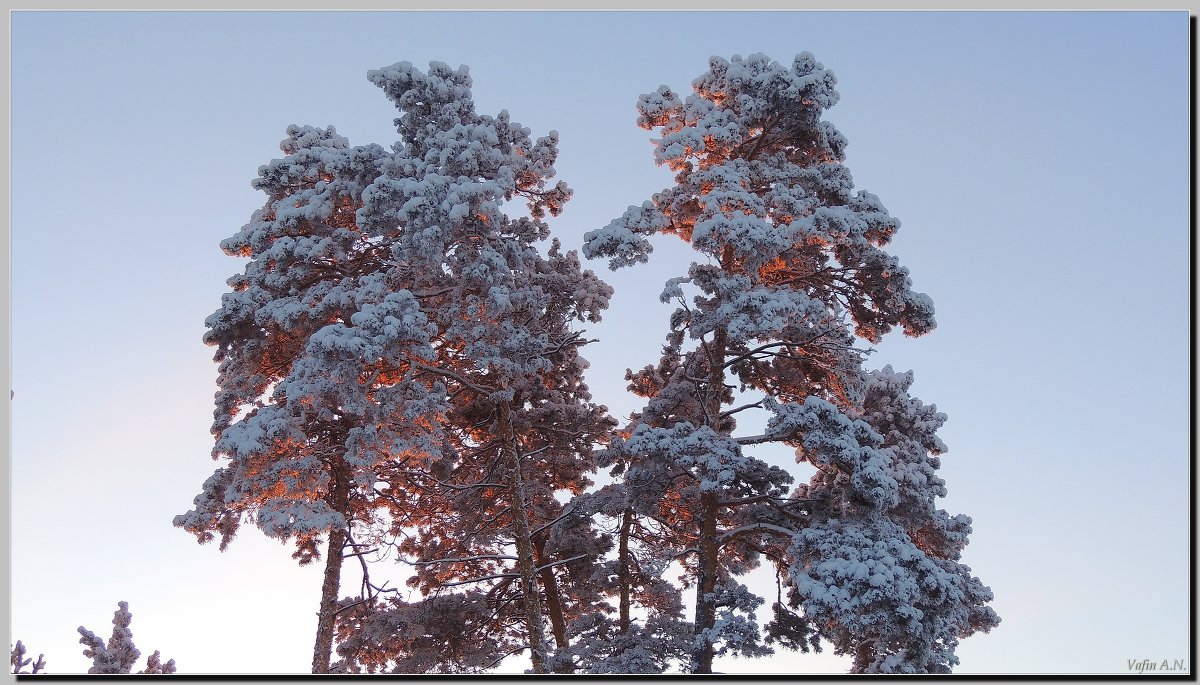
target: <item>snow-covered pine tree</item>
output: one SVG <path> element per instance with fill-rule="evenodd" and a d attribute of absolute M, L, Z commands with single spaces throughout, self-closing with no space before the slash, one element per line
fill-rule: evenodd
<path fill-rule="evenodd" d="M 89 674 L 129 674 L 141 653 L 134 644 L 130 627 L 132 616 L 128 609 L 128 602 L 120 601 L 112 622 L 115 627 L 107 643 L 93 633 L 82 626 L 77 629 L 81 636 L 79 643 L 85 645 L 83 656 L 93 659 L 93 666 L 87 670 Z M 176 668 L 174 658 L 162 664 L 160 652 L 156 650 L 147 659 L 147 667 L 138 673 L 159 674 L 175 674 Z"/>
<path fill-rule="evenodd" d="M 448 394 L 443 445 L 427 471 L 383 492 L 397 513 L 390 533 L 417 571 L 409 583 L 425 597 L 419 601 L 346 598 L 340 620 L 339 670 L 476 671 L 493 666 L 509 654 L 528 649 L 535 673 L 552 668 L 545 632 L 548 620 L 556 650 L 567 646 L 569 620 L 593 598 L 588 585 L 594 557 L 604 554 L 603 541 L 590 530 L 590 519 L 566 512 L 560 499 L 587 488 L 591 449 L 613 426 L 603 407 L 593 404 L 582 375 L 587 363 L 577 354 L 583 338 L 572 322 L 598 320 L 612 290 L 554 241 L 544 257 L 535 244 L 550 237 L 545 214 L 557 215 L 571 192 L 563 182 L 548 186 L 557 152 L 556 133 L 535 140 L 503 110 L 495 117 L 476 114 L 468 70 L 434 62 L 426 73 L 404 62 L 369 73 L 402 113 L 395 121 L 401 138 L 381 166 L 382 174 L 365 190 L 358 221 L 368 233 L 392 236 L 391 259 L 405 268 L 405 286 L 416 293 L 423 313 L 435 328 L 435 359 L 418 366 L 417 377 L 444 383 Z M 511 218 L 501 206 L 517 197 L 527 201 L 528 217 Z"/>
<path fill-rule="evenodd" d="M 206 343 L 216 347 L 215 360 L 220 363 L 216 398 L 213 459 L 228 460 L 206 481 L 191 510 L 175 518 L 175 525 L 195 533 L 202 544 L 219 533 L 223 550 L 247 517 L 268 536 L 296 544 L 295 556 L 302 565 L 320 557 L 321 536 L 327 536 L 326 559 L 314 649 L 313 672 L 325 672 L 329 665 L 343 556 L 355 526 L 368 530 L 389 504 L 375 495 L 376 482 L 402 478 L 406 469 L 421 470 L 437 447 L 437 429 L 445 398 L 444 386 L 415 376 L 420 364 L 433 360 L 432 324 L 426 320 L 391 252 L 390 234 L 367 232 L 355 222 L 363 191 L 379 174 L 386 152 L 377 145 L 353 148 L 331 127 L 291 126 L 281 147 L 286 156 L 261 167 L 253 185 L 267 195 L 266 203 L 239 232 L 221 243 L 230 256 L 250 258 L 243 273 L 231 277 L 220 308 L 207 319 Z"/>
<path fill-rule="evenodd" d="M 914 337 L 934 328 L 932 301 L 912 289 L 906 268 L 882 249 L 900 226 L 874 194 L 855 190 L 844 160 L 845 138 L 820 114 L 838 100 L 834 76 L 806 52 L 785 67 L 761 55 L 712 60 L 685 100 L 665 85 L 638 100 L 639 126 L 659 130 L 654 159 L 676 172 L 676 184 L 585 238 L 585 256 L 609 258 L 612 269 L 648 260 L 650 234 L 669 233 L 687 241 L 702 256 L 685 275 L 668 280 L 661 299 L 679 302 L 660 364 L 630 375 L 631 389 L 649 399 L 646 408 L 604 455 L 624 470 L 625 488 L 653 488 L 669 506 L 657 514 L 671 528 L 696 593 L 691 670 L 710 673 L 714 654 L 763 654 L 753 610 L 763 601 L 735 581 L 764 554 L 779 567 L 790 588 L 789 607 L 778 601 L 767 638 L 804 650 L 824 638 L 855 658 L 855 670 L 937 671 L 952 665 L 955 640 L 999 621 L 984 604 L 992 596 L 957 560 L 970 522 L 933 509 L 932 501 L 945 492 L 932 474 L 938 462 L 917 449 L 933 449 L 930 416 L 910 399 L 890 371 L 867 375 L 854 336 L 874 343 L 897 325 Z M 798 460 L 818 469 L 812 483 L 785 497 L 791 476 L 747 454 L 743 447 L 777 441 L 796 447 Z M 767 426 L 763 434 L 736 436 L 737 419 L 763 411 Z M 907 406 L 920 421 L 886 414 L 890 406 Z M 846 579 L 873 569 L 857 587 Z"/>

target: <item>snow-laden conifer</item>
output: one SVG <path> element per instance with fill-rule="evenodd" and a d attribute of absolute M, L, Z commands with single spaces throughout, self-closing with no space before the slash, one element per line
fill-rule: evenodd
<path fill-rule="evenodd" d="M 417 376 L 418 367 L 434 358 L 432 338 L 436 330 L 409 289 L 404 264 L 396 264 L 387 233 L 367 231 L 355 220 L 364 189 L 378 177 L 386 152 L 376 145 L 352 148 L 332 127 L 291 126 L 281 147 L 286 156 L 261 167 L 254 185 L 268 196 L 265 204 L 239 232 L 221 243 L 227 255 L 249 258 L 243 272 L 232 277 L 220 308 L 207 320 L 206 342 L 217 348 L 215 360 L 220 363 L 216 399 L 213 458 L 223 462 L 204 485 L 191 510 L 175 519 L 175 524 L 196 534 L 201 543 L 220 535 L 223 550 L 244 520 L 251 520 L 268 536 L 295 543 L 295 557 L 303 564 L 318 558 L 322 535 L 328 539 L 313 666 L 317 673 L 328 668 L 343 552 L 355 526 L 370 526 L 388 505 L 375 495 L 376 481 L 400 479 L 405 468 L 420 468 L 438 448 L 437 417 L 444 409 L 444 386 Z"/>
<path fill-rule="evenodd" d="M 107 643 L 93 633 L 82 626 L 77 629 L 81 637 L 79 642 L 84 645 L 83 655 L 93 660 L 93 666 L 87 670 L 89 674 L 129 674 L 142 652 L 135 646 L 130 625 L 132 616 L 128 609 L 128 602 L 120 601 L 112 622 L 115 627 Z M 176 672 L 174 658 L 162 664 L 160 652 L 156 650 L 147 660 L 147 667 L 141 673 L 171 674 Z"/>
<path fill-rule="evenodd" d="M 368 74 L 397 106 L 399 140 L 388 153 L 370 157 L 372 166 L 348 192 L 355 227 L 371 244 L 363 262 L 389 293 L 401 291 L 405 311 L 426 333 L 420 350 L 410 346 L 404 363 L 386 362 L 378 381 L 409 381 L 409 405 L 393 407 L 395 414 L 361 413 L 364 436 L 387 421 L 405 420 L 425 425 L 425 440 L 372 465 L 376 479 L 366 501 L 387 509 L 388 521 L 371 528 L 379 538 L 355 544 L 383 542 L 394 547 L 415 570 L 410 583 L 422 596 L 409 602 L 372 593 L 342 600 L 337 670 L 474 671 L 493 666 L 508 654 L 528 650 L 534 671 L 547 671 L 551 651 L 567 646 L 569 620 L 593 599 L 586 583 L 594 561 L 606 548 L 586 519 L 563 509 L 562 499 L 587 487 L 591 446 L 612 428 L 604 409 L 591 402 L 578 349 L 585 341 L 571 323 L 597 320 L 612 291 L 554 241 L 545 255 L 536 245 L 550 236 L 545 216 L 557 214 L 571 194 L 565 183 L 549 184 L 558 147 L 555 132 L 535 140 L 504 111 L 493 117 L 475 113 L 467 70 L 434 62 L 426 72 L 402 62 Z M 355 343 L 357 333 L 336 329 L 309 334 L 321 353 L 294 362 L 292 376 L 276 386 L 334 391 L 319 380 L 341 352 L 372 349 Z M 404 628 L 416 616 L 431 616 L 483 596 L 491 604 L 485 620 L 449 621 L 464 633 L 461 648 L 439 651 L 438 641 Z M 501 206 L 514 199 L 525 200 L 529 216 L 511 218 Z M 399 458 L 408 462 L 395 476 L 378 473 Z M 333 255 L 328 258 L 335 268 L 346 257 Z M 362 317 L 362 326 L 383 318 Z"/>
<path fill-rule="evenodd" d="M 687 272 L 667 280 L 661 299 L 678 303 L 660 363 L 629 374 L 630 389 L 648 400 L 645 408 L 601 456 L 617 468 L 630 514 L 661 525 L 696 594 L 689 669 L 708 673 L 717 654 L 766 654 L 753 612 L 761 602 L 735 580 L 766 556 L 778 567 L 792 597 L 775 603 L 766 638 L 785 647 L 809 649 L 824 639 L 855 658 L 855 670 L 936 672 L 952 665 L 956 638 L 990 628 L 998 619 L 984 605 L 991 595 L 956 559 L 969 529 L 967 519 L 947 516 L 931 504 L 945 489 L 934 473 L 938 416 L 897 390 L 902 384 L 889 369 L 869 376 L 855 339 L 876 342 L 896 326 L 916 337 L 935 327 L 932 301 L 914 290 L 907 271 L 884 247 L 900 226 L 873 193 L 857 190 L 843 162 L 846 140 L 821 114 L 838 101 L 834 74 L 805 52 L 786 66 L 759 55 L 712 60 L 685 99 L 666 85 L 638 99 L 639 126 L 658 130 L 654 160 L 676 172 L 676 183 L 585 238 L 584 255 L 608 258 L 613 269 L 649 260 L 651 234 L 675 234 L 699 253 Z M 748 447 L 768 442 L 785 442 L 818 474 L 788 495 L 792 476 L 751 456 Z M 766 429 L 754 435 L 739 434 L 737 423 L 751 412 L 761 413 Z M 911 594 L 912 582 L 929 596 Z"/>
<path fill-rule="evenodd" d="M 396 121 L 400 139 L 389 151 L 374 145 L 353 148 L 331 128 L 291 127 L 281 149 L 287 156 L 261 168 L 256 184 L 269 198 L 244 229 L 222 244 L 227 253 L 251 259 L 208 323 L 220 370 L 213 457 L 227 460 L 207 482 L 193 509 L 175 521 L 205 541 L 220 533 L 223 547 L 247 518 L 270 536 L 294 541 L 301 564 L 317 557 L 319 536 L 329 535 L 313 667 L 327 670 L 336 614 L 342 621 L 341 670 L 382 667 L 445 670 L 481 668 L 470 657 L 429 653 L 428 641 L 402 647 L 400 638 L 374 641 L 356 633 L 392 620 L 369 612 L 425 612 L 483 591 L 498 607 L 473 643 L 493 642 L 531 653 L 534 670 L 544 670 L 549 650 L 545 638 L 546 613 L 558 648 L 566 645 L 566 622 L 583 593 L 558 586 L 584 575 L 603 544 L 581 517 L 570 528 L 558 495 L 586 488 L 589 450 L 611 426 L 603 408 L 591 403 L 577 349 L 586 341 L 569 323 L 597 320 L 612 291 L 555 242 L 544 256 L 534 244 L 550 236 L 544 217 L 558 213 L 571 192 L 563 182 L 551 185 L 558 135 L 534 138 L 504 112 L 494 117 L 475 114 L 467 71 L 434 62 L 427 73 L 402 62 L 368 74 L 401 111 Z M 337 604 L 343 552 L 358 556 L 382 545 L 396 550 L 417 568 L 412 582 L 432 605 L 395 603 L 365 578 L 362 596 Z M 527 202 L 528 217 L 510 218 L 500 206 L 517 197 Z"/>

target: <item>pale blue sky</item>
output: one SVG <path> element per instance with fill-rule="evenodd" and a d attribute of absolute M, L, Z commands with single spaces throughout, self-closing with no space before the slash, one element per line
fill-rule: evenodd
<path fill-rule="evenodd" d="M 310 663 L 320 570 L 296 568 L 288 550 L 248 527 L 224 555 L 171 526 L 215 467 L 208 457 L 215 368 L 200 335 L 239 263 L 217 249 L 263 202 L 248 184 L 291 124 L 334 125 L 355 144 L 393 142 L 393 109 L 365 72 L 399 61 L 469 64 L 479 112 L 506 110 L 535 133 L 561 132 L 559 174 L 577 193 L 553 228 L 566 247 L 579 249 L 583 236 L 670 183 L 670 173 L 653 166 L 648 134 L 635 126 L 634 100 L 664 83 L 684 92 L 713 56 L 763 52 L 784 63 L 805 49 L 836 72 L 842 99 L 826 116 L 849 138 L 848 167 L 904 223 L 893 248 L 936 304 L 939 329 L 922 339 L 885 339 L 871 363 L 916 371 L 915 394 L 945 412 L 947 509 L 973 516 L 976 530 L 964 559 L 995 593 L 1001 627 L 962 643 L 960 673 L 1127 673 L 1127 659 L 1176 659 L 1188 656 L 1189 448 L 1188 20 L 1186 13 L 258 13 L 13 13 L 11 38 L 12 458 L 12 632 L 59 673 L 87 670 L 75 626 L 107 635 L 118 599 L 131 602 L 134 635 L 144 654 L 159 648 L 185 672 L 304 672 Z M 656 303 L 662 281 L 682 271 L 688 253 L 664 239 L 649 265 L 613 273 L 591 264 L 617 291 L 605 321 L 589 330 L 590 385 L 617 417 L 639 407 L 624 390 L 623 370 L 656 361 L 669 307 Z M 720 664 L 725 671 L 844 671 L 846 662 L 827 654 Z"/>

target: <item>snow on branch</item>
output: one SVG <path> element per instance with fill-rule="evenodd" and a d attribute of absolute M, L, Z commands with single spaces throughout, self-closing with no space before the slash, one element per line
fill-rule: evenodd
<path fill-rule="evenodd" d="M 12 646 L 10 652 L 10 661 L 12 668 L 11 674 L 22 674 L 26 673 L 35 674 L 45 668 L 44 655 L 40 653 L 35 663 L 30 656 L 25 658 L 26 648 L 20 640 L 17 640 L 15 646 Z M 32 669 L 28 671 L 22 670 L 27 666 Z"/>

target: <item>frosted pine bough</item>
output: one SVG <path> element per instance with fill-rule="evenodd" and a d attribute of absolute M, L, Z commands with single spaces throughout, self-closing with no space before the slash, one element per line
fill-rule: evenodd
<path fill-rule="evenodd" d="M 958 560 L 970 532 L 970 518 L 950 515 L 933 504 L 946 490 L 936 471 L 944 446 L 934 433 L 946 417 L 908 395 L 912 374 L 863 370 L 866 354 L 854 346 L 857 338 L 876 343 L 895 326 L 916 337 L 935 328 L 932 300 L 912 289 L 907 270 L 883 248 L 900 226 L 875 195 L 855 189 L 843 162 L 846 139 L 820 114 L 838 101 L 835 77 L 806 52 L 785 67 L 761 55 L 713 60 L 685 99 L 666 86 L 638 99 L 639 126 L 658 130 L 654 160 L 676 172 L 675 184 L 585 238 L 584 255 L 608 258 L 613 269 L 648 261 L 651 235 L 666 232 L 689 242 L 702 258 L 665 286 L 661 299 L 678 302 L 660 363 L 628 375 L 631 390 L 647 398 L 646 407 L 600 457 L 623 477 L 607 497 L 625 506 L 608 506 L 608 515 L 647 521 L 686 568 L 684 582 L 695 587 L 696 610 L 691 629 L 689 671 L 710 673 L 714 656 L 728 653 L 754 656 L 769 652 L 752 614 L 761 602 L 735 580 L 765 559 L 776 566 L 787 600 L 775 603 L 765 641 L 807 651 L 825 641 L 852 658 L 855 672 L 946 672 L 954 665 L 957 640 L 998 625 L 990 591 Z M 792 476 L 747 454 L 743 447 L 777 441 L 795 448 L 797 460 L 817 469 L 811 480 L 786 494 Z M 766 412 L 765 433 L 738 435 L 738 413 Z"/>

